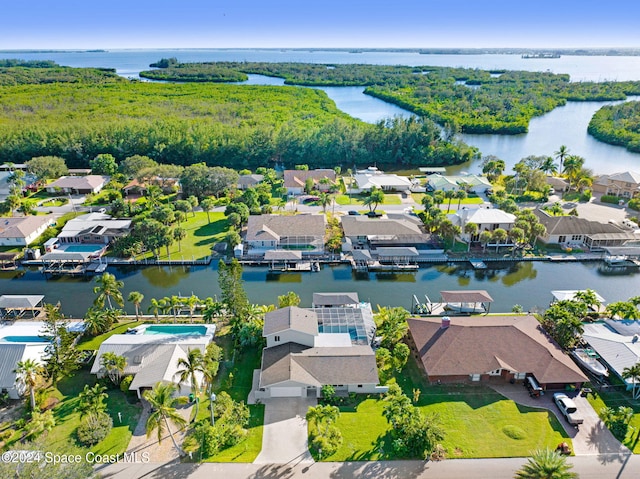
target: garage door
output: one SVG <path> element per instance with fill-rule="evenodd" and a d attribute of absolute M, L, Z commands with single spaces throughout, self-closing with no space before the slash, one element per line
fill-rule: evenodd
<path fill-rule="evenodd" d="M 275 387 L 271 389 L 271 397 L 302 397 L 301 387 Z"/>

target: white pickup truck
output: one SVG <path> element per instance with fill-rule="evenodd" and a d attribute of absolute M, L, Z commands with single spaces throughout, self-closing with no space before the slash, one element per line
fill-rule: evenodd
<path fill-rule="evenodd" d="M 555 393 L 553 397 L 556 404 L 560 411 L 565 417 L 568 423 L 577 427 L 584 422 L 583 416 L 579 413 L 575 404 L 566 394 L 562 393 Z"/>

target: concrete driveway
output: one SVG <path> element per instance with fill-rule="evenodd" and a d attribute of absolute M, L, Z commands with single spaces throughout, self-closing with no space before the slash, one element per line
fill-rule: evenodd
<path fill-rule="evenodd" d="M 262 401 L 265 407 L 262 449 L 254 463 L 259 464 L 295 464 L 303 462 L 313 463 L 313 459 L 308 450 L 308 440 L 306 415 L 308 408 L 317 404 L 317 400 L 313 398 L 270 398 Z"/>
<path fill-rule="evenodd" d="M 532 407 L 544 408 L 550 410 L 558 419 L 572 441 L 575 455 L 588 455 L 609 456 L 612 460 L 617 456 L 621 458 L 632 453 L 617 440 L 613 436 L 598 416 L 586 398 L 582 397 L 576 392 L 566 394 L 573 399 L 584 418 L 584 423 L 577 429 L 568 423 L 553 401 L 553 393 L 549 392 L 538 398 L 530 397 L 526 388 L 520 383 L 514 385 L 506 383 L 491 385 L 497 392 L 517 403 Z"/>

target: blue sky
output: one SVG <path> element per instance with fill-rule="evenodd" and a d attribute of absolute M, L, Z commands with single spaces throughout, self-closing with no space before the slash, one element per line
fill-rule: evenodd
<path fill-rule="evenodd" d="M 610 0 L 606 2 L 589 0 L 540 0 L 534 1 L 512 0 L 322 0 L 208 0 L 115 0 L 103 1 L 81 0 L 3 1 L 0 34 L 0 49 L 107 48 L 346 47 L 640 47 L 640 29 L 638 23 L 640 4 L 639 0 Z"/>

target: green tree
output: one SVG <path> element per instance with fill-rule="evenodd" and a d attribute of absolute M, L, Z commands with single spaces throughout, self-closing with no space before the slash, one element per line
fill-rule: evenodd
<path fill-rule="evenodd" d="M 363 201 L 363 205 L 368 207 L 370 212 L 374 213 L 380 203 L 384 202 L 384 192 L 380 189 L 376 187 L 373 187 Z"/>
<path fill-rule="evenodd" d="M 455 192 L 455 197 L 458 201 L 457 210 L 460 210 L 461 201 L 467 198 L 468 195 L 467 192 L 461 189 Z"/>
<path fill-rule="evenodd" d="M 108 396 L 106 393 L 106 389 L 107 388 L 98 383 L 92 387 L 85 385 L 84 390 L 78 394 L 79 403 L 77 410 L 80 414 L 81 418 L 89 414 L 105 413 L 107 409 L 106 400 Z"/>
<path fill-rule="evenodd" d="M 109 309 L 113 309 L 112 300 L 120 306 L 124 306 L 124 301 L 121 290 L 124 286 L 124 282 L 116 279 L 115 275 L 105 272 L 96 279 L 97 286 L 93 290 L 94 294 L 98 295 L 94 301 L 94 305 L 101 307 L 105 307 L 105 301 L 108 305 Z"/>
<path fill-rule="evenodd" d="M 128 301 L 134 305 L 136 317 L 138 320 L 140 311 L 140 306 L 144 298 L 144 296 L 141 292 L 137 291 L 131 291 L 128 296 L 127 301 Z"/>
<path fill-rule="evenodd" d="M 331 195 L 327 193 L 322 192 L 319 196 L 319 201 L 318 201 L 320 205 L 323 209 L 323 212 L 326 213 L 326 210 L 328 206 L 332 203 L 333 199 Z"/>
<path fill-rule="evenodd" d="M 237 231 L 233 230 L 230 230 L 225 233 L 224 237 L 225 241 L 229 246 L 230 249 L 232 250 L 238 245 L 242 243 L 242 239 L 240 235 Z"/>
<path fill-rule="evenodd" d="M 206 211 L 207 217 L 207 219 L 209 224 L 211 223 L 210 216 L 210 212 L 215 206 L 215 202 L 212 198 L 206 197 L 208 198 L 204 198 L 200 203 L 200 206 L 205 213 Z"/>
<path fill-rule="evenodd" d="M 84 332 L 89 335 L 96 336 L 105 332 L 110 328 L 109 321 L 104 310 L 93 307 L 90 307 L 84 315 Z"/>
<path fill-rule="evenodd" d="M 181 251 L 181 241 L 186 238 L 187 234 L 186 230 L 185 229 L 180 227 L 176 227 L 173 231 L 173 239 L 177 241 L 179 246 L 179 251 Z"/>
<path fill-rule="evenodd" d="M 184 399 L 174 397 L 177 388 L 174 384 L 158 382 L 152 390 L 148 390 L 143 393 L 144 398 L 148 401 L 152 411 L 147 419 L 146 426 L 146 434 L 148 438 L 156 430 L 159 445 L 165 433 L 168 432 L 175 448 L 181 457 L 184 453 L 178 444 L 170 427 L 170 422 L 180 428 L 186 426 L 187 422 L 179 413 L 174 406 L 184 401 Z"/>
<path fill-rule="evenodd" d="M 554 152 L 555 158 L 559 160 L 559 166 L 558 171 L 564 172 L 564 162 L 565 158 L 569 155 L 569 149 L 566 145 L 561 145 L 558 150 L 559 151 Z"/>
<path fill-rule="evenodd" d="M 234 258 L 228 264 L 221 260 L 218 265 L 218 283 L 221 290 L 222 301 L 225 305 L 225 309 L 234 317 L 239 317 L 246 311 L 249 305 L 246 293 L 243 286 L 242 275 L 242 265 Z"/>
<path fill-rule="evenodd" d="M 136 178 L 142 170 L 147 169 L 153 169 L 158 166 L 158 163 L 146 156 L 140 155 L 135 155 L 126 158 L 120 165 L 119 170 L 128 178 Z"/>
<path fill-rule="evenodd" d="M 479 233 L 479 240 L 483 248 L 483 251 L 486 251 L 486 246 L 487 248 L 488 243 L 490 243 L 492 239 L 492 234 L 489 230 L 485 230 Z"/>
<path fill-rule="evenodd" d="M 629 427 L 629 423 L 633 419 L 634 413 L 633 409 L 631 407 L 619 406 L 618 408 L 606 407 L 600 409 L 599 414 L 606 426 L 608 427 L 615 438 L 622 442 L 626 438 Z"/>
<path fill-rule="evenodd" d="M 36 411 L 32 411 L 30 419 L 25 426 L 26 438 L 33 439 L 54 428 L 56 424 L 52 409 L 42 412 Z"/>
<path fill-rule="evenodd" d="M 456 198 L 456 191 L 452 190 L 448 190 L 444 192 L 444 198 L 448 200 L 447 211 L 448 213 L 451 209 L 451 203 L 454 198 Z"/>
<path fill-rule="evenodd" d="M 301 300 L 299 296 L 294 292 L 290 291 L 284 295 L 278 296 L 278 308 L 282 308 L 290 306 L 299 306 Z"/>
<path fill-rule="evenodd" d="M 497 228 L 492 232 L 491 239 L 496 245 L 496 254 L 498 251 L 498 249 L 501 243 L 502 243 L 508 238 L 508 234 L 505 230 L 501 228 Z"/>
<path fill-rule="evenodd" d="M 43 359 L 45 363 L 45 369 L 52 382 L 53 387 L 57 387 L 57 383 L 59 379 L 70 374 L 79 368 L 79 352 L 76 347 L 75 342 L 75 335 L 68 331 L 68 320 L 64 319 L 58 308 L 50 304 L 44 304 L 45 316 L 43 323 L 41 336 L 49 339 L 50 342 L 46 350 Z"/>
<path fill-rule="evenodd" d="M 558 172 L 558 167 L 554 161 L 555 160 L 551 157 L 546 157 L 540 168 L 541 171 L 548 175 L 552 175 Z"/>
<path fill-rule="evenodd" d="M 16 381 L 24 386 L 29 393 L 31 410 L 36 412 L 36 403 L 35 396 L 36 388 L 44 372 L 41 364 L 37 363 L 34 359 L 29 358 L 18 362 L 16 365 L 16 369 L 13 371 L 16 375 Z"/>
<path fill-rule="evenodd" d="M 640 399 L 640 361 L 632 366 L 624 368 L 622 375 L 623 379 L 630 379 L 633 383 L 632 396 L 634 400 Z"/>
<path fill-rule="evenodd" d="M 573 479 L 579 476 L 575 473 L 569 470 L 574 466 L 566 462 L 566 458 L 557 452 L 550 449 L 536 450 L 524 466 L 515 473 L 515 479 Z"/>
<path fill-rule="evenodd" d="M 633 302 L 625 301 L 621 301 L 608 304 L 606 308 L 606 312 L 612 317 L 616 317 L 624 319 L 640 319 L 640 311 Z"/>
<path fill-rule="evenodd" d="M 94 159 L 90 161 L 90 165 L 93 174 L 98 175 L 106 175 L 111 176 L 116 174 L 118 169 L 117 163 L 114 157 L 110 154 L 98 154 Z"/>
<path fill-rule="evenodd" d="M 33 158 L 25 163 L 27 167 L 27 171 L 35 176 L 40 181 L 48 179 L 56 179 L 68 173 L 68 169 L 64 159 L 56 156 L 44 156 Z"/>
<path fill-rule="evenodd" d="M 178 383 L 184 383 L 189 382 L 191 386 L 191 391 L 195 398 L 194 419 L 198 417 L 199 403 L 200 387 L 197 375 L 202 373 L 204 368 L 204 361 L 201 349 L 195 348 L 188 350 L 186 358 L 179 358 L 177 364 L 178 368 L 174 376 L 178 376 Z"/>
<path fill-rule="evenodd" d="M 126 357 L 113 352 L 105 352 L 100 359 L 100 364 L 106 371 L 107 375 L 114 385 L 120 385 L 122 375 L 127 365 Z"/>
<path fill-rule="evenodd" d="M 378 307 L 378 312 L 373 316 L 377 327 L 376 333 L 382 337 L 381 346 L 391 350 L 395 344 L 401 342 L 406 335 L 408 328 L 407 320 L 411 314 L 405 309 L 401 307 L 388 308 L 386 307 Z"/>

